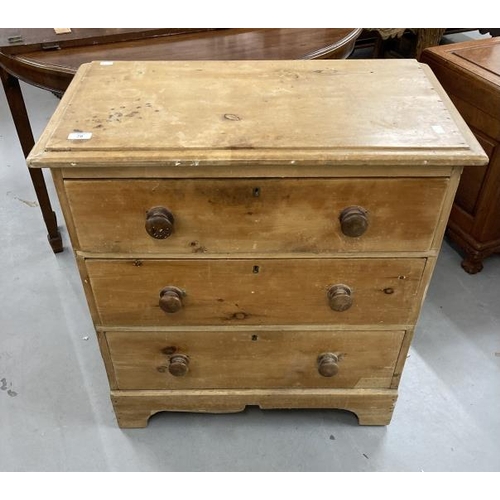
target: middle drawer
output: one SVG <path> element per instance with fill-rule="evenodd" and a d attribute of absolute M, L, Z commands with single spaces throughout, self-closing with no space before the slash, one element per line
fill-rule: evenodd
<path fill-rule="evenodd" d="M 414 323 L 423 290 L 419 285 L 426 262 L 425 258 L 317 259 L 225 259 L 119 260 L 89 259 L 85 261 L 99 316 L 101 325 L 137 326 L 300 324 L 365 325 L 369 324 L 404 325 Z"/>

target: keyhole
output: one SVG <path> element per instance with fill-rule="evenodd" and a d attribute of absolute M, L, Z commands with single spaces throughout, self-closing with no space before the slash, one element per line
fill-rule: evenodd
<path fill-rule="evenodd" d="M 252 335 L 251 339 L 252 341 L 256 341 L 258 340 L 258 336 L 256 335 Z"/>
<path fill-rule="evenodd" d="M 259 274 L 260 268 L 260 267 L 256 265 L 257 266 L 253 266 L 253 273 L 257 274 L 258 272 Z"/>
<path fill-rule="evenodd" d="M 253 189 L 253 196 L 255 197 L 259 197 L 260 195 L 260 189 L 261 188 L 257 187 Z"/>

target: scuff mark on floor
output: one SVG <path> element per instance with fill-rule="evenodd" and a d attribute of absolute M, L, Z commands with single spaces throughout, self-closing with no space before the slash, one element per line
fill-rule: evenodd
<path fill-rule="evenodd" d="M 39 205 L 37 201 L 30 201 L 22 199 L 18 197 L 15 197 L 15 199 L 25 204 L 30 207 L 38 207 Z"/>

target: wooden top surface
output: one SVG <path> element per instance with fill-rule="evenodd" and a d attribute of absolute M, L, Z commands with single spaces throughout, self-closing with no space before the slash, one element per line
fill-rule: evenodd
<path fill-rule="evenodd" d="M 22 55 L 21 61 L 25 64 L 37 64 L 74 72 L 80 65 L 93 61 L 107 60 L 122 61 L 216 60 L 262 60 L 311 59 L 324 57 L 354 42 L 362 30 L 354 28 L 321 29 L 293 28 L 269 29 L 233 29 L 216 29 L 187 33 L 172 33 L 159 36 L 152 35 L 141 39 L 110 43 L 88 44 L 84 46 L 66 47 L 59 50 L 28 52 Z"/>
<path fill-rule="evenodd" d="M 491 38 L 440 46 L 427 49 L 424 52 L 425 57 L 436 61 L 440 61 L 445 64 L 453 66 L 458 70 L 467 71 L 483 79 L 488 83 L 500 88 L 500 38 Z"/>
<path fill-rule="evenodd" d="M 160 28 L 59 28 L 0 28 L 0 50 L 6 54 L 16 54 L 58 48 L 72 47 L 85 45 L 134 40 L 158 36 L 173 35 L 180 33 L 199 31 L 204 29 Z M 62 32 L 55 30 L 70 30 Z"/>
<path fill-rule="evenodd" d="M 224 164 L 266 162 L 277 163 L 396 164 L 473 165 L 487 162 L 486 156 L 427 67 L 412 60 L 325 60 L 321 61 L 197 62 L 116 62 L 112 64 L 96 62 L 81 67 L 29 159 L 30 166 L 77 165 L 134 165 L 199 163 Z M 86 139 L 70 139 L 83 132 Z"/>

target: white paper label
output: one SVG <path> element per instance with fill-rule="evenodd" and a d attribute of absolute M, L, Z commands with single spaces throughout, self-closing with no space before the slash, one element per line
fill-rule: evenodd
<path fill-rule="evenodd" d="M 445 132 L 445 131 L 442 126 L 438 125 L 433 125 L 432 128 L 433 129 L 435 133 L 440 134 L 444 134 Z"/>
<path fill-rule="evenodd" d="M 73 132 L 68 135 L 68 139 L 71 140 L 87 140 L 91 138 L 92 137 L 92 133 L 90 132 Z"/>
<path fill-rule="evenodd" d="M 102 66 L 110 66 L 114 64 L 114 62 L 112 61 L 101 61 L 100 64 Z"/>

